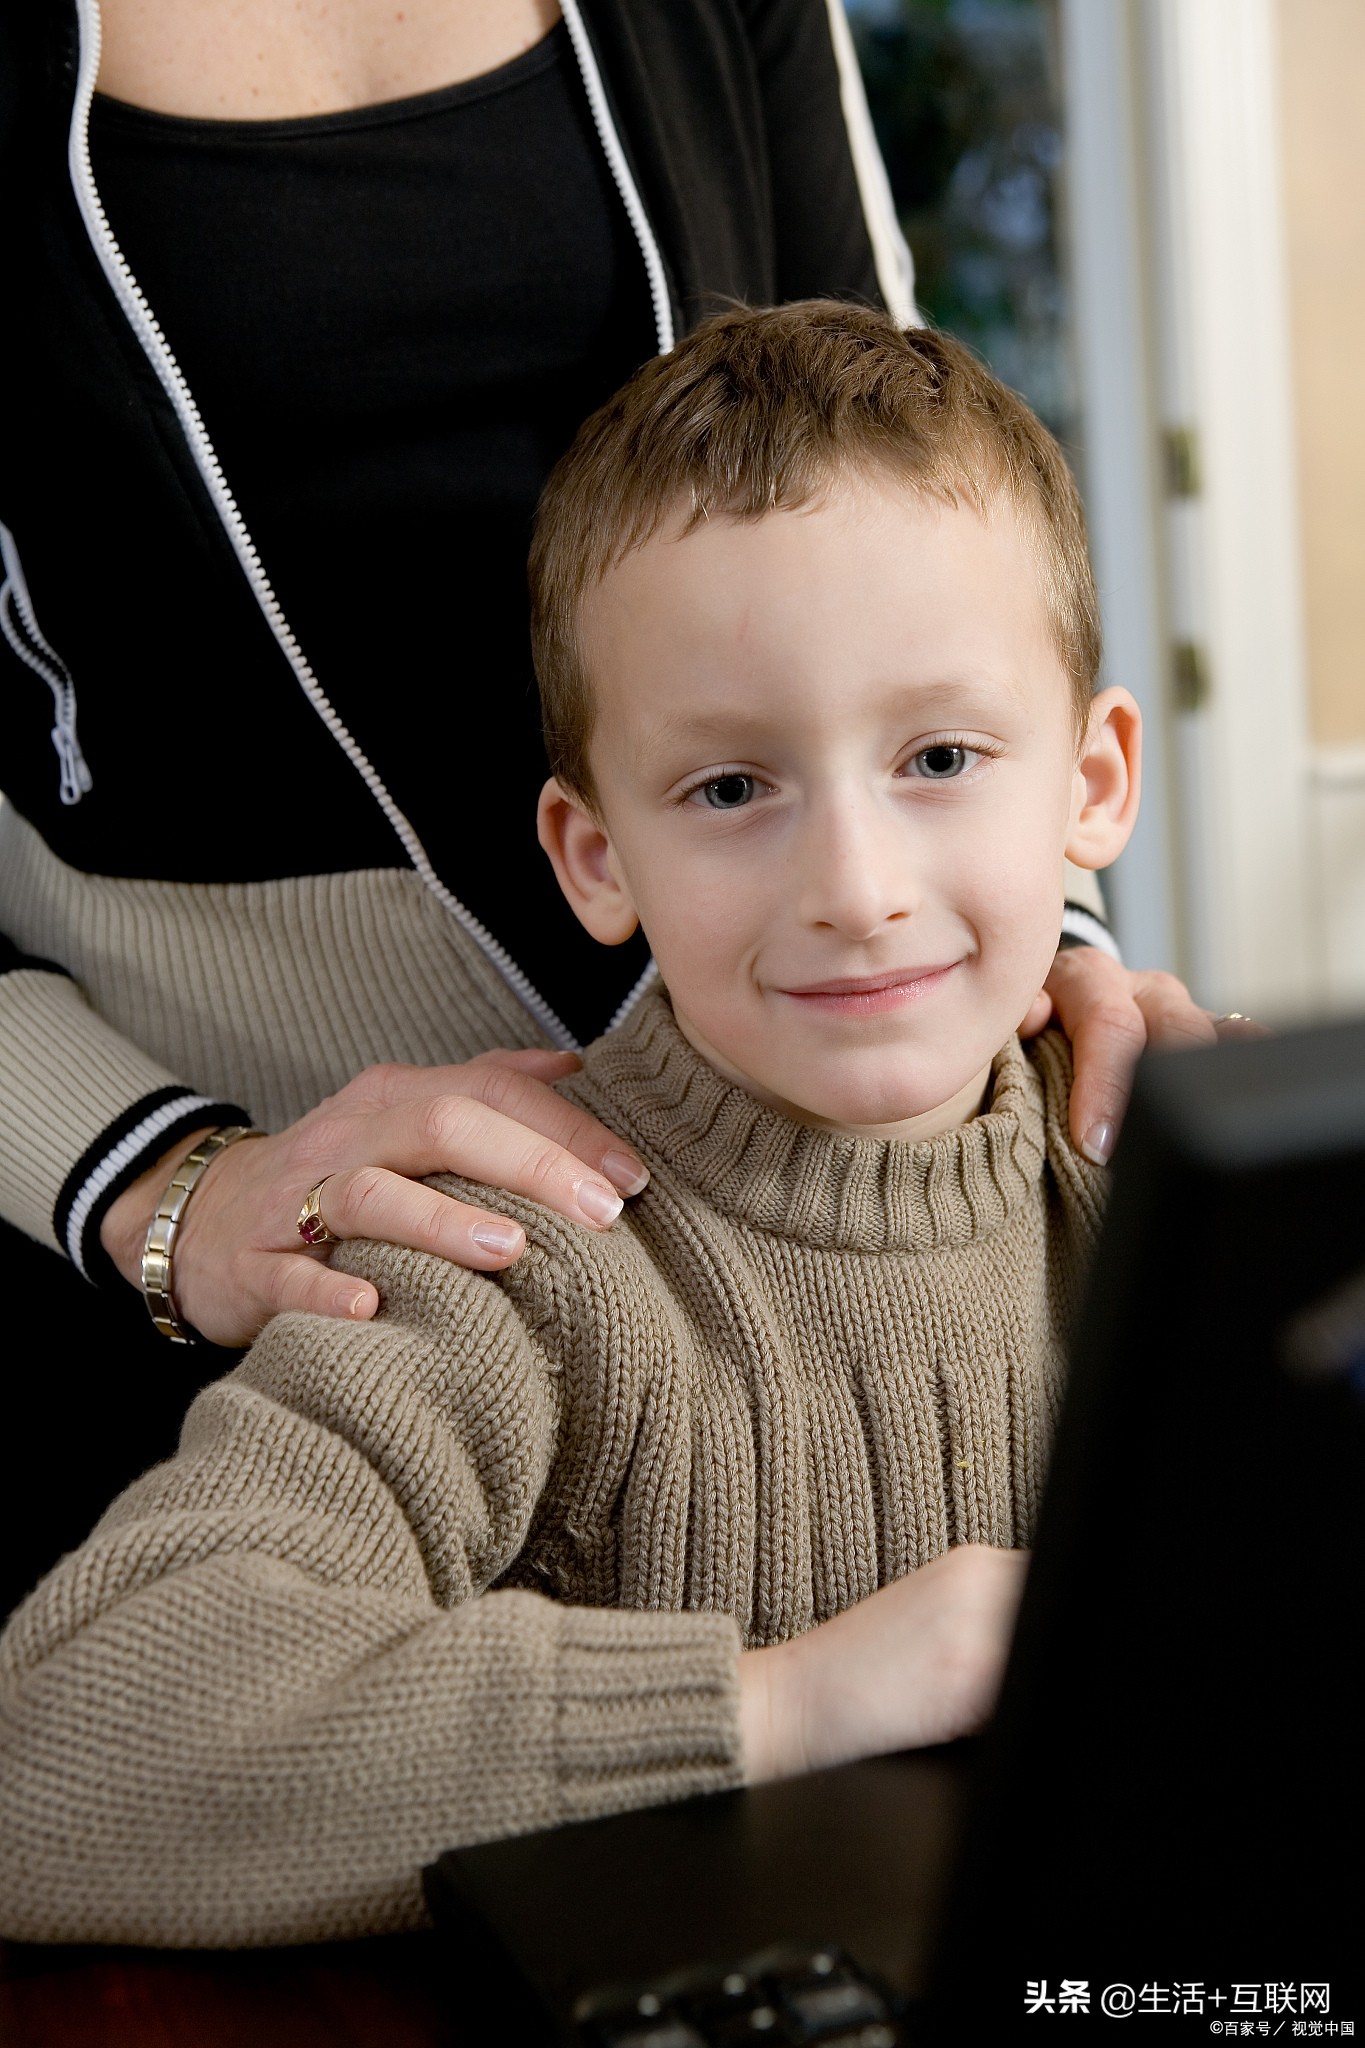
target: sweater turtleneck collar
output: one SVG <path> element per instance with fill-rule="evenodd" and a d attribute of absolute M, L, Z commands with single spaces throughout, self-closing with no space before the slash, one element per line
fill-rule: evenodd
<path fill-rule="evenodd" d="M 1014 1037 L 993 1061 L 989 1108 L 953 1131 L 919 1142 L 862 1138 L 802 1125 L 774 1111 L 716 1073 L 681 1034 L 662 988 L 646 996 L 626 1023 L 587 1049 L 582 1083 L 596 1113 L 638 1146 L 655 1171 L 662 1168 L 724 1213 L 762 1230 L 830 1251 L 922 1251 L 962 1244 L 998 1230 L 1026 1201 L 1041 1177 L 1045 1155 L 1045 1110 L 1043 1084 Z"/>

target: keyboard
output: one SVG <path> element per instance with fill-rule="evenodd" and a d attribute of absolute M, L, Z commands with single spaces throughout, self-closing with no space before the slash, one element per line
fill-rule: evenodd
<path fill-rule="evenodd" d="M 817 2044 L 819 2048 L 905 2048 L 905 2003 L 883 1982 L 861 1968 L 838 1945 L 785 1944 L 722 1964 L 691 1968 L 650 1982 L 585 1993 L 577 2000 L 574 2015 L 582 2048 L 783 2048 Z"/>

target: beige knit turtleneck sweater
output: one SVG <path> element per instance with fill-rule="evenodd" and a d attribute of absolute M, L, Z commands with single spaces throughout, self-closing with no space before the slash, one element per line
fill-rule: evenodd
<path fill-rule="evenodd" d="M 372 1325 L 284 1315 L 190 1411 L 178 1456 L 137 1482 L 19 1611 L 0 1645 L 0 1932 L 12 1938 L 212 1945 L 322 1939 L 419 1923 L 421 1866 L 445 1847 L 738 1782 L 737 1651 L 806 1629 L 961 1541 L 1028 1541 L 1059 1395 L 1061 1358 L 1103 1183 L 1066 1140 L 1069 1058 L 1056 1035 L 1000 1054 L 988 1114 L 917 1146 L 840 1137 L 790 1123 L 720 1080 L 684 1042 L 661 995 L 625 1028 L 593 1048 L 571 1090 L 649 1158 L 652 1182 L 605 1236 L 508 1197 L 531 1249 L 496 1280 L 387 1246 L 346 1246 L 345 1265 L 377 1280 L 385 1307 Z"/>

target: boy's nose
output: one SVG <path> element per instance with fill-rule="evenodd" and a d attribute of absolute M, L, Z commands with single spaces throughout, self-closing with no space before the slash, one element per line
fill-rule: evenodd
<path fill-rule="evenodd" d="M 913 916 L 923 896 L 914 868 L 907 822 L 872 803 L 847 800 L 822 807 L 811 819 L 803 843 L 802 914 L 808 924 L 827 927 L 850 939 L 867 940 L 889 923 Z"/>

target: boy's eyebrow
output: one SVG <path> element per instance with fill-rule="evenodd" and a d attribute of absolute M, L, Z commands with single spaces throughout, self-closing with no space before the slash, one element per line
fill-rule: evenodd
<path fill-rule="evenodd" d="M 691 712 L 671 710 L 651 726 L 642 747 L 650 755 L 682 743 L 734 742 L 770 736 L 772 729 L 771 713 L 748 713 L 742 704 L 725 703 Z M 913 700 L 913 716 L 918 720 L 933 712 L 961 714 L 964 700 L 985 694 L 995 699 L 1002 692 L 1018 703 L 1025 702 L 1028 691 L 1017 676 L 990 676 L 975 673 L 969 678 L 942 677 L 925 683 L 900 681 L 887 686 L 877 705 L 887 716 L 912 709 L 908 700 Z"/>
<path fill-rule="evenodd" d="M 714 740 L 728 740 L 766 733 L 770 728 L 771 718 L 756 716 L 746 717 L 741 710 L 717 707 L 716 711 L 692 714 L 671 712 L 651 726 L 645 744 L 647 750 L 654 751 L 681 742 L 695 743 Z"/>

